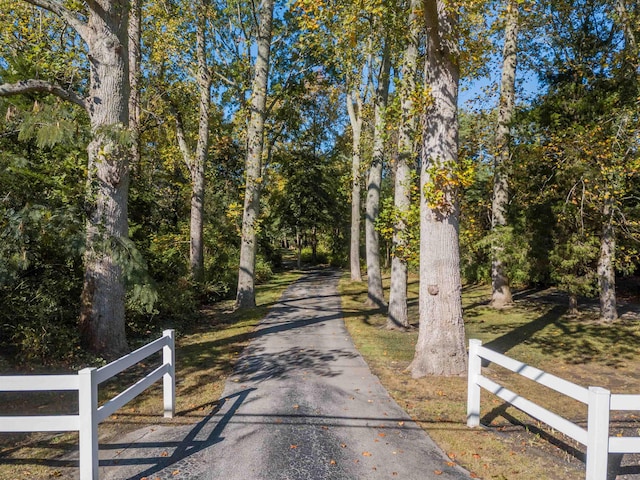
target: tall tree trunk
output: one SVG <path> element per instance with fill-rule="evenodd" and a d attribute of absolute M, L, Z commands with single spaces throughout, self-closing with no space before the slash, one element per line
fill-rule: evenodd
<path fill-rule="evenodd" d="M 375 226 L 379 212 L 380 196 L 384 155 L 385 131 L 386 123 L 385 119 L 388 97 L 391 62 L 390 56 L 391 51 L 388 39 L 384 47 L 376 91 L 374 121 L 374 129 L 373 152 L 371 166 L 369 172 L 366 203 L 365 230 L 365 235 L 368 293 L 368 303 L 381 307 L 386 306 L 384 298 L 380 260 L 380 253 L 379 236 Z"/>
<path fill-rule="evenodd" d="M 140 81 L 141 75 L 140 66 L 141 26 L 141 0 L 132 0 L 130 4 L 128 33 L 129 41 L 129 83 L 130 87 L 129 110 L 129 127 L 131 134 L 131 148 L 130 163 L 133 170 L 139 172 L 141 156 L 140 146 L 140 118 L 141 114 L 140 97 Z"/>
<path fill-rule="evenodd" d="M 302 267 L 302 260 L 301 262 L 302 253 L 301 255 L 302 249 L 302 240 L 299 229 L 300 228 L 296 228 L 296 238 L 297 260 L 297 267 L 299 271 Z"/>
<path fill-rule="evenodd" d="M 600 252 L 597 270 L 599 287 L 600 303 L 600 319 L 606 322 L 610 322 L 614 321 L 618 318 L 616 300 L 615 283 L 615 269 L 614 265 L 615 251 L 615 232 L 613 222 L 613 196 L 609 196 L 605 201 L 603 209 L 603 216 L 604 222 L 600 242 Z"/>
<path fill-rule="evenodd" d="M 122 139 L 129 120 L 128 104 L 129 98 L 128 43 L 128 2 L 123 0 L 96 2 L 96 9 L 90 10 L 87 27 L 87 40 L 90 59 L 90 92 L 88 109 L 92 131 L 92 140 L 88 147 L 88 197 L 91 210 L 88 216 L 86 238 L 85 269 L 80 320 L 80 328 L 83 342 L 90 350 L 110 357 L 119 355 L 128 350 L 125 331 L 125 286 L 122 267 L 118 262 L 115 251 L 122 248 L 122 241 L 128 238 L 128 214 L 127 210 L 129 179 L 129 160 L 130 148 Z"/>
<path fill-rule="evenodd" d="M 48 0 L 26 0 L 30 4 L 47 9 L 65 20 L 79 35 L 87 45 L 90 62 L 88 97 L 83 99 L 76 93 L 42 80 L 24 80 L 15 84 L 0 85 L 0 95 L 10 95 L 35 91 L 51 93 L 81 106 L 87 111 L 91 125 L 92 139 L 87 148 L 88 154 L 87 183 L 85 202 L 87 213 L 86 237 L 84 260 L 84 275 L 79 324 L 82 341 L 86 348 L 107 358 L 118 356 L 128 350 L 125 329 L 125 286 L 122 264 L 124 243 L 128 242 L 128 216 L 129 158 L 132 148 L 127 141 L 129 116 L 128 20 L 129 2 L 122 0 L 104 0 L 87 3 L 87 14 L 80 14 L 59 2 Z"/>
<path fill-rule="evenodd" d="M 190 259 L 189 264 L 191 278 L 197 283 L 202 282 L 204 275 L 204 242 L 203 237 L 205 186 L 205 167 L 207 159 L 209 144 L 209 124 L 211 76 L 207 61 L 206 48 L 206 4 L 202 3 L 195 7 L 196 23 L 196 46 L 197 68 L 196 80 L 199 93 L 199 115 L 197 144 L 194 152 L 189 147 L 179 106 L 170 101 L 170 107 L 175 117 L 178 144 L 185 163 L 189 170 L 191 179 L 190 230 Z"/>
<path fill-rule="evenodd" d="M 507 225 L 506 212 L 509 200 L 508 183 L 508 174 L 510 159 L 510 130 L 515 108 L 515 81 L 517 62 L 518 7 L 517 0 L 508 0 L 506 15 L 505 36 L 503 51 L 503 60 L 496 140 L 496 151 L 494 163 L 494 184 L 492 206 L 492 231 L 497 232 Z M 504 246 L 503 241 L 498 234 L 492 243 L 492 296 L 491 305 L 496 308 L 502 308 L 512 302 L 512 296 L 503 259 Z"/>
<path fill-rule="evenodd" d="M 457 107 L 459 72 L 455 32 L 457 18 L 453 8 L 444 0 L 424 0 L 427 49 L 425 73 L 432 97 L 424 118 L 422 146 L 420 226 L 420 289 L 419 300 L 420 322 L 419 333 L 414 359 L 408 368 L 414 378 L 429 375 L 463 375 L 466 371 L 466 355 L 464 326 L 462 314 L 460 269 L 458 235 L 459 229 L 459 209 L 455 181 L 441 185 L 443 197 L 429 198 L 428 192 L 435 186 L 433 173 L 437 171 L 441 175 L 453 176 L 458 163 L 458 134 Z"/>
<path fill-rule="evenodd" d="M 347 97 L 347 107 L 352 129 L 352 186 L 350 248 L 350 269 L 352 281 L 361 281 L 360 254 L 360 235 L 361 201 L 361 181 L 360 174 L 361 152 L 362 110 L 361 99 L 357 93 L 351 92 Z"/>
<path fill-rule="evenodd" d="M 569 293 L 569 314 L 573 315 L 577 315 L 579 313 L 578 306 L 578 301 L 577 294 L 573 293 Z"/>
<path fill-rule="evenodd" d="M 198 138 L 194 160 L 190 167 L 192 186 L 190 220 L 190 268 L 192 279 L 197 282 L 202 282 L 204 275 L 204 246 L 203 233 L 205 189 L 205 168 L 209 145 L 209 119 L 211 100 L 211 76 L 208 65 L 206 50 L 206 21 L 207 17 L 206 6 L 208 2 L 204 1 L 196 9 L 197 21 L 196 34 L 196 45 L 198 66 L 197 75 L 197 80 L 200 97 L 199 102 L 199 117 Z"/>
<path fill-rule="evenodd" d="M 615 8 L 618 18 L 618 22 L 621 26 L 624 34 L 625 42 L 625 47 L 629 53 L 628 60 L 636 69 L 640 61 L 638 55 L 640 50 L 634 29 L 634 23 L 631 19 L 629 13 L 629 8 L 626 0 L 615 0 Z"/>
<path fill-rule="evenodd" d="M 419 11 L 422 5 L 422 0 L 411 0 L 409 7 L 408 25 L 409 35 L 407 44 L 404 53 L 400 91 L 402 115 L 398 143 L 398 154 L 394 190 L 394 204 L 399 218 L 395 224 L 393 238 L 394 252 L 392 259 L 387 328 L 409 328 L 407 309 L 407 260 L 402 251 L 407 244 L 405 219 L 411 203 L 411 171 L 415 158 L 415 133 L 416 125 L 412 95 L 415 93 L 420 25 Z"/>
<path fill-rule="evenodd" d="M 240 308 L 255 306 L 255 265 L 257 246 L 257 237 L 256 232 L 259 210 L 261 163 L 264 141 L 264 129 L 269 71 L 269 63 L 274 5 L 274 0 L 262 0 L 259 15 L 259 21 L 257 41 L 258 47 L 252 90 L 251 107 L 251 114 L 248 128 L 247 141 L 248 146 L 245 171 L 246 183 L 241 240 L 239 273 L 236 302 L 236 306 Z"/>

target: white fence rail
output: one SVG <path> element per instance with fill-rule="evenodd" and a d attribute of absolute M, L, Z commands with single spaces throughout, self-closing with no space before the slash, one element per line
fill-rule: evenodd
<path fill-rule="evenodd" d="M 467 422 L 468 427 L 480 426 L 480 396 L 481 387 L 526 413 L 583 444 L 587 447 L 586 460 L 586 480 L 607 480 L 607 474 L 609 454 L 640 453 L 640 437 L 609 437 L 610 411 L 619 410 L 640 411 L 640 395 L 629 395 L 611 394 L 609 390 L 598 387 L 582 387 L 513 359 L 482 346 L 481 340 L 472 339 L 469 343 Z M 496 364 L 587 405 L 588 409 L 587 430 L 511 391 L 503 386 L 482 375 L 482 359 Z"/>
<path fill-rule="evenodd" d="M 98 480 L 98 424 L 156 382 L 163 378 L 164 416 L 171 418 L 175 413 L 175 337 L 174 330 L 165 330 L 162 337 L 115 361 L 101 368 L 86 368 L 79 371 L 77 375 L 36 375 L 0 376 L 0 392 L 61 391 L 77 391 L 79 400 L 78 415 L 38 416 L 0 416 L 0 432 L 8 432 L 79 431 L 79 463 L 81 480 Z M 98 385 L 145 359 L 162 349 L 162 365 L 125 390 L 106 402 L 102 406 L 98 406 Z"/>

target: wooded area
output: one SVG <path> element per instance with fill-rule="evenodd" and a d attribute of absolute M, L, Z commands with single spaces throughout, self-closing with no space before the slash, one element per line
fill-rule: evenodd
<path fill-rule="evenodd" d="M 368 302 L 388 311 L 387 329 L 408 329 L 419 320 L 419 336 L 410 369 L 413 376 L 464 374 L 466 353 L 461 295 L 462 283 L 491 283 L 493 308 L 509 306 L 513 288 L 554 285 L 567 294 L 573 310 L 581 297 L 599 297 L 602 322 L 617 320 L 616 280 L 636 274 L 640 260 L 640 51 L 640 5 L 634 0 L 363 0 L 230 1 L 0 0 L 0 179 L 1 185 L 0 344 L 8 357 L 23 362 L 71 361 L 86 354 L 110 358 L 127 351 L 141 337 L 194 319 L 202 305 L 235 296 L 237 308 L 255 307 L 255 284 L 282 267 L 282 252 L 291 249 L 298 260 L 349 268 L 352 281 L 367 273 Z M 407 271 L 420 271 L 420 319 L 407 317 Z M 391 289 L 385 296 L 381 273 L 391 269 Z"/>

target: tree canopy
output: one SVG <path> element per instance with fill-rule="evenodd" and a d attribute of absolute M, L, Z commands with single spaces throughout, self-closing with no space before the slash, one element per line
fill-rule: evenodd
<path fill-rule="evenodd" d="M 617 320 L 616 279 L 637 274 L 640 250 L 640 54 L 640 5 L 632 0 L 506 0 L 442 1 L 334 0 L 187 2 L 181 0 L 140 2 L 139 10 L 122 1 L 0 0 L 0 183 L 0 255 L 1 346 L 21 360 L 66 360 L 84 352 L 106 358 L 126 351 L 133 340 L 167 325 L 190 321 L 203 304 L 236 297 L 238 308 L 252 308 L 254 285 L 283 266 L 283 256 L 349 268 L 353 282 L 367 274 L 370 301 L 384 311 L 389 298 L 389 328 L 421 327 L 412 374 L 460 374 L 464 369 L 464 334 L 460 295 L 462 282 L 494 282 L 493 306 L 509 304 L 511 290 L 535 285 L 554 286 L 566 293 L 574 310 L 582 297 L 599 297 L 602 320 Z M 406 279 L 411 270 L 421 278 L 420 319 L 406 318 Z M 383 270 L 392 272 L 391 294 L 382 291 Z"/>

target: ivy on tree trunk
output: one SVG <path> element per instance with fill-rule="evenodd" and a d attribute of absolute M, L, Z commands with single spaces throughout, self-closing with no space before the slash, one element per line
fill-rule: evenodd
<path fill-rule="evenodd" d="M 422 0 L 411 0 L 409 7 L 410 11 L 407 20 L 409 33 L 403 57 L 402 76 L 400 87 L 401 105 L 401 123 L 399 131 L 398 152 L 394 189 L 394 206 L 396 210 L 397 221 L 394 226 L 393 243 L 395 252 L 392 258 L 388 314 L 386 327 L 392 329 L 409 327 L 407 308 L 407 278 L 408 274 L 407 261 L 403 251 L 408 242 L 406 220 L 411 202 L 411 170 L 415 163 L 415 140 L 416 126 L 413 97 L 416 85 L 418 50 L 421 24 L 419 14 Z"/>
<path fill-rule="evenodd" d="M 425 77 L 431 92 L 431 97 L 423 123 L 423 134 L 421 175 L 420 240 L 419 335 L 413 360 L 408 368 L 414 378 L 430 375 L 463 375 L 466 371 L 466 358 L 465 337 L 461 299 L 460 259 L 458 239 L 459 225 L 459 210 L 455 177 L 458 163 L 458 131 L 457 110 L 459 71 L 455 33 L 457 18 L 452 6 L 443 0 L 428 0 L 424 2 L 426 27 L 427 55 L 425 67 Z M 432 196 L 428 194 L 435 185 L 442 195 Z"/>

